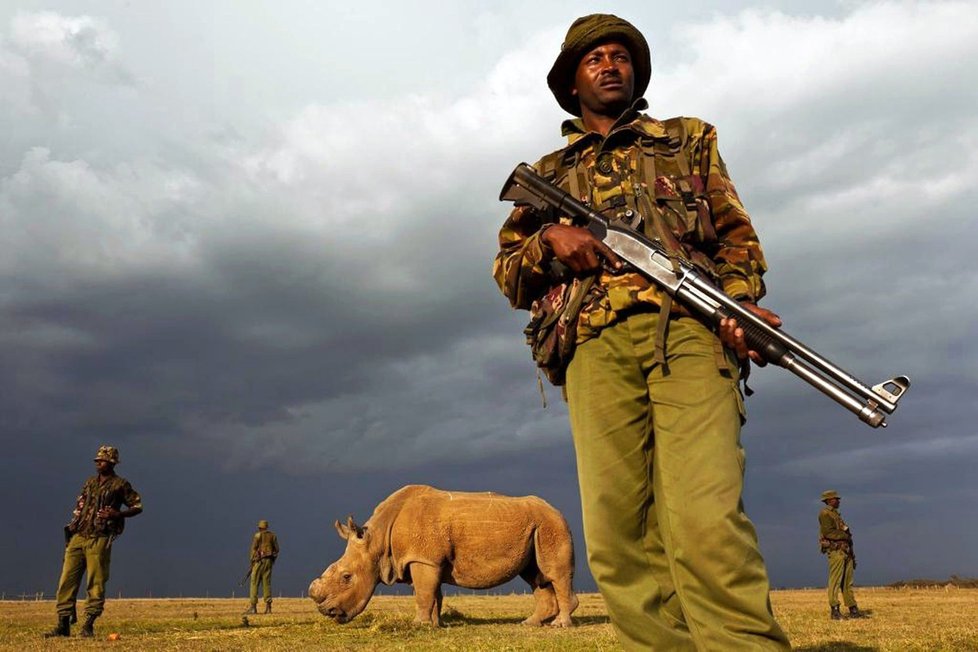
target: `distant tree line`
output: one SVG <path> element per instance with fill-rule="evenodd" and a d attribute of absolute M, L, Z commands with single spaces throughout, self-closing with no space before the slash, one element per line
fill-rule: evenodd
<path fill-rule="evenodd" d="M 920 579 L 901 580 L 888 585 L 890 588 L 900 588 L 904 587 L 913 588 L 927 588 L 953 586 L 957 588 L 978 588 L 978 578 L 970 578 L 951 575 L 948 580 Z"/>

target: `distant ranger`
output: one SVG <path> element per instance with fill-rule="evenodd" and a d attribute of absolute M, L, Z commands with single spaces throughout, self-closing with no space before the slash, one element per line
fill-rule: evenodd
<path fill-rule="evenodd" d="M 251 561 L 250 586 L 250 605 L 244 614 L 257 614 L 257 600 L 259 583 L 263 584 L 263 593 L 265 605 L 264 614 L 270 614 L 272 610 L 271 577 L 273 565 L 279 553 L 279 547 L 276 535 L 268 529 L 269 525 L 268 520 L 259 520 L 258 525 L 258 530 L 252 538 L 250 557 Z"/>
<path fill-rule="evenodd" d="M 842 497 L 835 491 L 829 490 L 822 493 L 821 500 L 827 505 L 819 512 L 820 540 L 821 553 L 828 555 L 828 582 L 827 589 L 831 620 L 842 620 L 838 593 L 841 588 L 844 603 L 849 611 L 849 617 L 861 619 L 865 615 L 859 610 L 852 589 L 854 572 L 856 565 L 852 536 L 849 527 L 842 518 L 838 510 Z"/>
<path fill-rule="evenodd" d="M 57 591 L 57 603 L 58 625 L 44 637 L 70 636 L 70 623 L 75 622 L 76 600 L 83 572 L 87 574 L 87 598 L 85 611 L 86 619 L 80 632 L 82 637 L 94 637 L 94 621 L 102 614 L 105 601 L 105 587 L 108 580 L 112 544 L 123 532 L 125 519 L 143 512 L 141 497 L 125 479 L 115 474 L 114 468 L 119 462 L 119 451 L 113 446 L 100 446 L 94 459 L 98 474 L 87 479 L 76 502 L 71 521 L 64 528 L 66 544 L 62 571 Z M 120 509 L 124 504 L 128 509 Z"/>

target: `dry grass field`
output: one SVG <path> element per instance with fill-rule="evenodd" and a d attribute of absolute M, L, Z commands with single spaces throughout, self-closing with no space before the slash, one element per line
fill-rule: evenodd
<path fill-rule="evenodd" d="M 562 652 L 618 649 L 600 595 L 584 594 L 574 618 L 578 626 L 572 629 L 530 628 L 518 624 L 531 611 L 532 599 L 529 595 L 494 596 L 484 595 L 447 596 L 444 607 L 446 627 L 437 630 L 412 623 L 413 599 L 409 597 L 377 596 L 359 617 L 347 625 L 337 625 L 317 614 L 309 600 L 296 598 L 276 599 L 274 615 L 250 616 L 248 627 L 242 623 L 243 600 L 223 599 L 137 599 L 109 600 L 104 617 L 97 622 L 97 637 L 93 640 L 78 639 L 74 630 L 71 639 L 43 640 L 39 634 L 54 625 L 52 602 L 0 601 L 0 650 L 296 650 L 532 650 Z M 819 590 L 775 591 L 772 598 L 776 613 L 797 650 L 834 652 L 978 650 L 978 589 L 861 589 L 856 590 L 861 606 L 872 614 L 870 619 L 833 622 L 827 620 L 824 593 Z M 111 643 L 105 636 L 118 631 L 120 639 Z"/>

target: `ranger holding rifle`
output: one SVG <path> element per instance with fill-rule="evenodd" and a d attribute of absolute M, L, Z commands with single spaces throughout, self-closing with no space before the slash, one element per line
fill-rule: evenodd
<path fill-rule="evenodd" d="M 533 168 L 521 163 L 507 181 L 499 198 L 517 203 L 500 232 L 493 276 L 513 306 L 532 312 L 525 333 L 537 364 L 554 384 L 565 386 L 577 459 L 588 560 L 622 643 L 629 649 L 787 649 L 788 641 L 771 614 L 768 582 L 753 526 L 741 507 L 744 459 L 739 437 L 745 414 L 738 383 L 750 369 L 750 361 L 784 367 L 874 427 L 881 427 L 911 383 L 901 375 L 870 388 L 781 330 L 779 316 L 756 305 L 766 290 L 761 278 L 767 267 L 758 239 L 719 154 L 715 128 L 693 117 L 658 121 L 641 113 L 651 70 L 649 46 L 633 25 L 615 16 L 595 14 L 573 22 L 547 81 L 561 108 L 580 118 L 562 124 L 569 145 L 542 158 Z"/>
<path fill-rule="evenodd" d="M 94 637 L 94 622 L 102 615 L 105 602 L 105 588 L 109 578 L 112 545 L 125 529 L 125 520 L 143 512 L 141 497 L 127 480 L 117 475 L 114 470 L 120 459 L 118 450 L 111 446 L 100 446 L 94 458 L 97 474 L 88 478 L 75 502 L 71 520 L 64 528 L 65 542 L 63 565 L 56 596 L 58 623 L 45 637 L 66 637 L 70 635 L 70 626 L 76 619 L 76 601 L 83 574 L 87 574 L 85 619 L 79 634 L 84 637 Z"/>
<path fill-rule="evenodd" d="M 760 353 L 750 350 L 738 321 L 724 317 L 715 334 L 642 274 L 629 267 L 600 239 L 564 212 L 522 196 L 513 197 L 520 200 L 501 230 L 493 277 L 514 307 L 532 310 L 527 335 L 538 363 L 553 382 L 565 385 L 578 468 L 588 560 L 622 644 L 628 649 L 786 650 L 789 642 L 771 613 L 768 578 L 753 526 L 741 507 L 744 456 L 739 435 L 744 412 L 738 382 L 750 359 L 763 364 Z M 660 242 L 673 265 L 685 260 L 771 328 L 781 325 L 777 315 L 755 305 L 766 291 L 761 277 L 767 266 L 756 234 L 719 154 L 715 128 L 696 118 L 654 119 L 642 113 L 651 71 L 649 47 L 641 33 L 631 24 L 612 15 L 590 15 L 573 22 L 547 80 L 559 106 L 577 117 L 562 124 L 569 145 L 541 159 L 534 168 L 543 178 L 607 217 L 612 224 Z"/>

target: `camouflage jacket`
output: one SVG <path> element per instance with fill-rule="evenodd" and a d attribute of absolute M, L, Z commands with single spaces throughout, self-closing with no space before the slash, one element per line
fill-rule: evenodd
<path fill-rule="evenodd" d="M 276 559 L 279 553 L 279 548 L 276 535 L 270 530 L 256 532 L 253 538 L 251 546 L 250 555 L 251 561 L 256 562 L 262 559 L 267 558 Z"/>
<path fill-rule="evenodd" d="M 124 505 L 131 509 L 136 508 L 142 509 L 141 498 L 128 481 L 114 474 L 102 482 L 97 474 L 86 480 L 76 501 L 71 520 L 65 528 L 68 533 L 86 536 L 106 536 L 117 537 L 123 532 L 125 525 L 125 518 L 105 519 L 99 518 L 97 514 L 102 507 L 110 507 L 118 510 Z"/>
<path fill-rule="evenodd" d="M 841 550 L 850 554 L 852 547 L 852 537 L 849 529 L 838 510 L 830 506 L 826 506 L 819 512 L 820 540 L 820 546 L 823 553 L 832 550 Z"/>
<path fill-rule="evenodd" d="M 608 216 L 673 246 L 667 247 L 701 269 L 729 295 L 737 299 L 755 302 L 766 293 L 761 277 L 767 268 L 758 239 L 719 153 L 716 132 L 712 126 L 696 118 L 676 118 L 661 122 L 638 112 L 648 105 L 641 99 L 617 121 L 607 137 L 586 131 L 580 119 L 564 121 L 563 130 L 569 145 L 537 162 L 536 170 L 554 182 Z M 499 252 L 494 260 L 493 277 L 514 308 L 527 309 L 555 283 L 549 267 L 554 255 L 539 237 L 543 226 L 558 221 L 569 223 L 566 217 L 525 207 L 515 207 L 499 232 Z M 603 271 L 594 294 L 579 316 L 576 342 L 583 342 L 617 319 L 619 313 L 640 304 L 662 305 L 663 296 L 648 280 L 633 271 L 615 275 Z M 647 180 L 654 173 L 654 183 Z"/>

